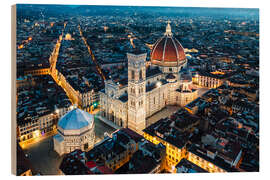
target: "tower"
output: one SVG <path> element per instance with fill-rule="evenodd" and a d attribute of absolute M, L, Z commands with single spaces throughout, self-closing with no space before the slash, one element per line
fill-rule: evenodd
<path fill-rule="evenodd" d="M 138 55 L 127 53 L 128 61 L 128 128 L 129 128 L 140 134 L 142 134 L 142 130 L 145 128 L 146 124 L 145 99 L 146 99 L 146 86 L 145 82 L 146 78 L 146 73 L 145 62 L 147 54 L 146 53 L 142 54 L 138 54 Z"/>

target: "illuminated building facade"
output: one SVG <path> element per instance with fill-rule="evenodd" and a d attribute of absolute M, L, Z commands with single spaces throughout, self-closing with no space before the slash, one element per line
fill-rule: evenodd
<path fill-rule="evenodd" d="M 50 68 L 44 68 L 40 69 L 32 70 L 27 71 L 23 74 L 28 75 L 30 74 L 34 76 L 37 75 L 45 75 L 50 74 Z"/>
<path fill-rule="evenodd" d="M 182 76 L 182 71 L 187 67 L 187 60 L 182 46 L 172 33 L 170 24 L 168 23 L 164 36 L 159 39 L 154 45 L 150 56 L 151 60 L 151 65 L 146 69 L 146 58 L 147 54 L 143 54 L 136 52 L 127 54 L 128 60 L 128 79 L 126 83 L 121 84 L 118 82 L 116 83 L 111 80 L 105 80 L 105 89 L 100 92 L 100 103 L 101 115 L 107 119 L 122 127 L 127 127 L 137 132 L 142 134 L 142 130 L 147 126 L 146 118 L 161 110 L 168 105 L 176 105 L 183 106 L 197 98 L 198 91 L 193 85 L 191 76 L 188 72 Z"/>
<path fill-rule="evenodd" d="M 155 144 L 159 144 L 160 143 L 166 146 L 166 170 L 173 173 L 179 172 L 184 172 L 188 171 L 185 166 L 180 168 L 183 164 L 182 159 L 189 167 L 191 166 L 196 169 L 200 172 L 205 171 L 213 173 L 214 172 L 236 172 L 241 171 L 237 168 L 241 160 L 242 155 L 242 151 L 239 144 L 228 140 L 221 137 L 215 137 L 208 135 L 202 137 L 202 142 L 198 143 L 192 142 L 189 138 L 191 133 L 194 133 L 194 127 L 199 126 L 199 120 L 194 119 L 194 120 L 189 122 L 189 124 L 184 127 L 179 126 L 176 121 L 174 122 L 167 119 L 162 119 L 150 126 L 143 130 L 144 132 L 144 138 L 151 142 Z"/>
<path fill-rule="evenodd" d="M 41 116 L 36 119 L 33 117 L 29 117 L 25 119 L 25 123 L 19 123 L 17 128 L 18 130 L 18 138 L 19 142 L 23 142 L 33 138 L 38 138 L 45 135 L 47 133 L 53 132 L 57 130 L 57 119 L 65 114 L 72 108 L 70 107 L 66 108 L 64 107 L 56 110 L 55 112 L 51 113 L 44 113 L 39 115 Z"/>
<path fill-rule="evenodd" d="M 30 87 L 35 85 L 35 83 L 32 77 L 30 76 L 25 76 L 17 78 L 16 82 L 16 86 L 17 90 L 19 88 Z"/>
<path fill-rule="evenodd" d="M 77 149 L 84 151 L 88 150 L 89 148 L 93 147 L 95 139 L 94 124 L 94 117 L 90 114 L 77 108 L 72 110 L 63 116 L 58 122 L 57 126 L 58 130 L 58 134 L 54 136 L 53 140 L 54 142 L 54 150 L 60 155 L 71 152 Z"/>
<path fill-rule="evenodd" d="M 143 130 L 144 134 L 143 133 L 144 138 L 151 142 L 155 144 L 159 144 L 159 143 L 163 144 L 166 148 L 166 167 L 167 171 L 172 172 L 176 172 L 175 166 L 179 163 L 182 159 L 187 157 L 187 148 L 186 146 L 188 142 L 188 138 L 190 133 L 194 131 L 194 127 L 198 126 L 200 121 L 199 117 L 194 116 L 183 110 L 180 110 L 174 114 L 169 118 L 162 119 L 153 124 L 149 126 Z"/>
<path fill-rule="evenodd" d="M 24 119 L 24 123 L 19 123 L 17 126 L 18 137 L 20 142 L 23 141 L 33 138 L 38 137 L 40 134 L 39 127 L 39 123 L 38 119 L 34 120 L 33 121 L 31 117 L 28 117 Z"/>
<path fill-rule="evenodd" d="M 215 145 L 210 145 L 206 143 L 197 144 L 197 143 L 192 144 L 188 149 L 188 151 L 187 160 L 195 164 L 208 172 L 212 173 L 221 172 L 237 172 L 241 171 L 237 168 L 240 161 L 242 155 L 242 151 L 239 144 L 229 141 L 226 139 L 222 138 L 218 138 Z"/>
<path fill-rule="evenodd" d="M 223 84 L 223 80 L 219 78 L 209 76 L 200 74 L 198 74 L 192 79 L 194 84 L 198 84 L 197 85 L 209 88 L 216 88 L 222 85 Z"/>

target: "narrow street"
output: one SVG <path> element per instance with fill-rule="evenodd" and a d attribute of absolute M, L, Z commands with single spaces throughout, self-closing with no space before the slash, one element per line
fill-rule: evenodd
<path fill-rule="evenodd" d="M 81 37 L 84 42 L 84 43 L 86 46 L 91 57 L 92 57 L 92 61 L 93 61 L 96 67 L 96 69 L 99 74 L 102 78 L 103 80 L 107 80 L 106 79 L 102 71 L 102 70 L 99 65 L 95 58 L 95 57 L 91 49 L 89 44 L 88 44 L 86 39 L 83 35 L 83 33 L 79 24 L 78 27 L 80 34 Z"/>
<path fill-rule="evenodd" d="M 57 61 L 63 37 L 64 30 L 66 26 L 67 22 L 65 22 L 64 27 L 62 31 L 62 33 L 59 37 L 59 38 L 51 55 L 49 60 L 50 64 L 50 73 L 52 77 L 59 86 L 61 86 L 66 93 L 72 103 L 73 104 L 77 104 L 79 108 L 81 104 L 80 97 L 79 99 L 78 94 L 75 93 L 75 91 L 65 79 L 65 78 L 61 73 L 60 74 L 56 68 Z"/>

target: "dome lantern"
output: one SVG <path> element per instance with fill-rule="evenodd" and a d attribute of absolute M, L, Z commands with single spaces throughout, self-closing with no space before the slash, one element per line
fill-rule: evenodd
<path fill-rule="evenodd" d="M 164 35 L 171 36 L 172 36 L 171 28 L 170 23 L 170 21 L 167 21 L 166 32 L 165 31 Z"/>

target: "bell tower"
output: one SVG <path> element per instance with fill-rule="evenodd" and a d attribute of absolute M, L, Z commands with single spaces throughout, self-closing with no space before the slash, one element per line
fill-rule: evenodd
<path fill-rule="evenodd" d="M 127 53 L 128 63 L 128 128 L 129 128 L 140 134 L 143 134 L 142 130 L 145 129 L 146 123 L 145 101 L 146 99 L 146 86 L 145 82 L 146 78 L 146 70 L 145 63 L 147 54 L 146 53 L 140 54 L 135 54 Z"/>

